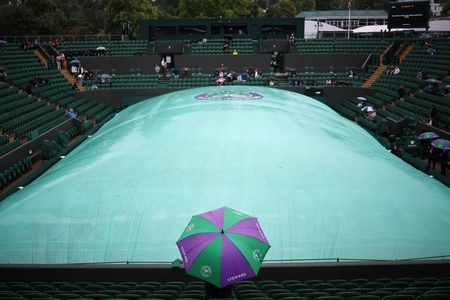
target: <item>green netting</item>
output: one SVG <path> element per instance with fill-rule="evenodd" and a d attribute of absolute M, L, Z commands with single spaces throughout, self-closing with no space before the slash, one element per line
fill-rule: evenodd
<path fill-rule="evenodd" d="M 449 189 L 391 154 L 359 126 L 341 117 L 326 106 L 306 96 L 277 89 L 246 86 L 222 86 L 181 91 L 149 99 L 124 110 L 37 180 L 0 203 L 0 263 L 77 263 L 100 262 L 170 262 L 180 257 L 175 244 L 192 215 L 223 206 L 228 206 L 257 217 L 272 246 L 266 260 L 327 259 L 401 259 L 450 255 L 450 220 Z"/>

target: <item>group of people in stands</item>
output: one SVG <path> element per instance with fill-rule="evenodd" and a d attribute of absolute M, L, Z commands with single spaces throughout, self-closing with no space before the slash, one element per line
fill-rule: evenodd
<path fill-rule="evenodd" d="M 399 66 L 397 66 L 391 65 L 389 69 L 386 72 L 386 74 L 391 75 L 396 75 L 400 73 L 400 69 Z"/>
<path fill-rule="evenodd" d="M 40 77 L 38 77 L 33 80 L 27 83 L 25 87 L 25 91 L 30 95 L 34 94 L 33 93 L 33 89 L 41 87 L 50 83 L 48 79 L 44 79 Z"/>
<path fill-rule="evenodd" d="M 21 49 L 25 51 L 29 50 L 33 51 L 33 50 L 37 49 L 39 43 L 36 41 L 37 42 L 25 41 L 21 43 Z"/>
<path fill-rule="evenodd" d="M 104 49 L 98 49 L 100 50 L 94 49 L 87 49 L 69 50 L 61 52 L 66 56 L 64 57 L 74 57 L 93 56 L 107 56 L 107 53 L 106 48 Z"/>

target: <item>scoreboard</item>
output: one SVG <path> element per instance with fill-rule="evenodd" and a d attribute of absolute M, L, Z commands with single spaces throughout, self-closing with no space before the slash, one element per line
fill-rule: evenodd
<path fill-rule="evenodd" d="M 406 2 L 389 2 L 388 25 L 388 29 L 397 28 L 428 28 L 430 11 L 430 6 L 429 1 L 410 1 Z"/>

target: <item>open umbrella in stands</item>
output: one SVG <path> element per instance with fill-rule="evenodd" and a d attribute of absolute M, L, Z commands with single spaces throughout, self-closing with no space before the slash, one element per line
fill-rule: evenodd
<path fill-rule="evenodd" d="M 433 83 L 440 84 L 441 82 L 440 80 L 433 78 L 429 78 L 431 79 L 426 79 L 425 82 L 429 83 Z"/>
<path fill-rule="evenodd" d="M 227 207 L 217 209 L 193 216 L 177 243 L 187 273 L 210 283 L 220 288 L 227 286 L 239 281 L 255 277 L 258 273 L 263 260 L 270 246 L 256 218 Z"/>
<path fill-rule="evenodd" d="M 444 150 L 450 150 L 450 142 L 449 140 L 441 139 L 435 139 L 431 144 L 433 147 Z"/>
<path fill-rule="evenodd" d="M 362 108 L 361 111 L 365 112 L 370 113 L 374 112 L 376 110 L 371 106 L 366 106 Z"/>
<path fill-rule="evenodd" d="M 421 133 L 418 137 L 418 139 L 423 139 L 421 140 L 427 139 L 431 139 L 440 137 L 435 133 L 433 132 L 425 132 Z"/>
<path fill-rule="evenodd" d="M 81 63 L 78 59 L 73 59 L 75 60 L 71 60 L 69 63 L 69 65 L 77 64 L 75 65 L 77 65 Z"/>

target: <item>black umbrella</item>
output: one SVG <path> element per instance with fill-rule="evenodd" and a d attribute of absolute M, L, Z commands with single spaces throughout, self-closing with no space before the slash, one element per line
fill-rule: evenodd
<path fill-rule="evenodd" d="M 337 81 L 336 84 L 338 86 L 349 86 L 351 85 L 347 82 L 343 81 Z"/>

